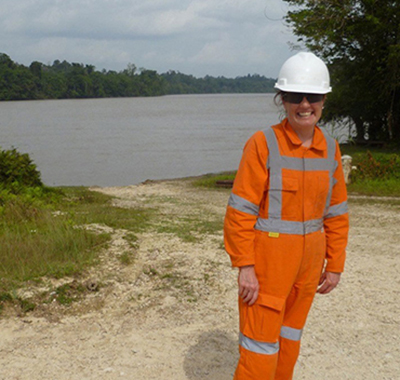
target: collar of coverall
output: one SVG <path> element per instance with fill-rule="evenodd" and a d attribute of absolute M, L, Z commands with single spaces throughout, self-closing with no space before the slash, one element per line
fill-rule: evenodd
<path fill-rule="evenodd" d="M 314 129 L 314 134 L 313 141 L 309 149 L 314 149 L 322 151 L 327 149 L 327 144 L 324 135 L 317 125 Z M 299 145 L 299 147 L 302 143 L 302 142 L 297 135 L 289 123 L 287 118 L 282 121 L 282 123 L 283 129 L 286 134 L 291 142 L 295 145 Z"/>

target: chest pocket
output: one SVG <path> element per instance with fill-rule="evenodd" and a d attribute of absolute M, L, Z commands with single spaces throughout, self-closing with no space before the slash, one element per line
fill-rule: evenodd
<path fill-rule="evenodd" d="M 297 178 L 282 176 L 282 209 L 281 214 L 283 219 L 298 219 L 301 214 L 301 203 L 299 199 L 299 181 Z"/>

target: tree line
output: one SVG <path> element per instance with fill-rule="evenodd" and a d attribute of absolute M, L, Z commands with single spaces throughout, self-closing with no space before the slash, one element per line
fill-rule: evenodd
<path fill-rule="evenodd" d="M 131 97 L 144 96 L 156 96 L 170 94 L 210 93 L 260 93 L 273 92 L 275 80 L 257 74 L 234 78 L 216 77 L 207 76 L 203 78 L 199 78 L 174 71 L 160 74 L 153 70 L 139 69 L 132 63 L 128 64 L 126 69 L 119 71 L 105 70 L 97 71 L 94 65 L 55 60 L 50 66 L 34 60 L 29 67 L 16 63 L 6 54 L 0 52 L 0 100 L 68 99 L 73 98 Z"/>

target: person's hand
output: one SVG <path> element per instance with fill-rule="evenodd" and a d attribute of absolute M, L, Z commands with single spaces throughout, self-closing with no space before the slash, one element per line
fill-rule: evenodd
<path fill-rule="evenodd" d="M 319 285 L 317 292 L 321 294 L 327 294 L 331 292 L 338 284 L 340 280 L 341 274 L 342 273 L 328 272 L 323 272 L 320 278 Z"/>
<path fill-rule="evenodd" d="M 259 288 L 259 284 L 255 273 L 254 266 L 253 265 L 249 266 L 240 267 L 239 270 L 238 282 L 239 288 L 239 295 L 246 304 L 247 302 L 249 306 L 254 304 L 258 297 Z"/>

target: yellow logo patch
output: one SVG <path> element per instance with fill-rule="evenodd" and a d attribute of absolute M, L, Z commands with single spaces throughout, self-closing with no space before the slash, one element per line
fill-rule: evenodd
<path fill-rule="evenodd" d="M 277 232 L 269 232 L 268 235 L 270 237 L 277 238 L 279 237 L 279 233 Z"/>

